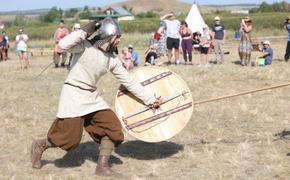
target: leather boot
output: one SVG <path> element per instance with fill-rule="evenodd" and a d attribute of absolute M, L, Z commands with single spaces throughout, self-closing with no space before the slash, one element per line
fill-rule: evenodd
<path fill-rule="evenodd" d="M 43 139 L 41 140 L 35 140 L 32 142 L 31 149 L 31 159 L 32 167 L 38 169 L 40 169 L 42 165 L 41 164 L 41 158 L 43 153 L 48 147 L 47 143 L 47 139 Z"/>
<path fill-rule="evenodd" d="M 108 156 L 100 155 L 98 159 L 96 170 L 95 174 L 102 176 L 114 176 L 118 177 L 123 176 L 119 173 L 114 172 L 111 168 L 110 168 L 108 163 L 110 156 Z"/>

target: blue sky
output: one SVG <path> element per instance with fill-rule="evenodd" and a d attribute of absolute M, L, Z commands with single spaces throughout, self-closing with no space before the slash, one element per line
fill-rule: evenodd
<path fill-rule="evenodd" d="M 85 5 L 92 6 L 103 6 L 111 3 L 123 1 L 125 0 L 0 0 L 0 2 L 3 1 L 0 6 L 0 10 L 1 12 L 5 11 L 24 10 L 34 9 L 49 8 L 56 6 L 63 9 L 71 8 L 76 7 L 84 7 Z M 230 1 L 226 0 L 198 0 L 200 4 L 227 4 L 248 3 L 261 3 L 263 0 L 234 0 Z M 280 1 L 278 0 L 265 0 L 266 1 L 270 3 Z M 191 3 L 195 0 L 182 0 L 182 1 L 190 3 Z"/>

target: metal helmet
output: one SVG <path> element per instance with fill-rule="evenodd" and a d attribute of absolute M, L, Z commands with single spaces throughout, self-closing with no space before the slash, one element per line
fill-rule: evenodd
<path fill-rule="evenodd" d="M 106 39 L 113 36 L 121 36 L 121 29 L 117 21 L 116 20 L 111 18 L 112 17 L 107 17 L 101 21 L 101 25 L 97 32 L 98 35 L 100 39 Z"/>

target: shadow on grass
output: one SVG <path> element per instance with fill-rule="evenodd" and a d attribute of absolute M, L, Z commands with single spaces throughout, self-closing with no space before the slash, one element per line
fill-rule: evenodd
<path fill-rule="evenodd" d="M 231 62 L 234 64 L 239 65 L 241 66 L 241 61 L 240 60 L 236 60 Z"/>
<path fill-rule="evenodd" d="M 53 161 L 45 161 L 44 159 L 43 164 L 45 164 L 43 165 L 52 163 L 53 164 L 57 167 L 63 168 L 70 167 L 78 167 L 82 165 L 86 160 L 89 160 L 93 162 L 97 162 L 97 160 L 99 152 L 99 145 L 94 142 L 84 142 L 86 143 L 82 143 L 75 149 L 66 153 L 62 158 L 57 159 Z M 110 164 L 122 164 L 122 161 L 118 158 L 114 156 L 111 156 L 110 160 Z"/>
<path fill-rule="evenodd" d="M 172 142 L 166 142 L 166 141 L 158 143 L 148 143 L 140 141 L 130 141 L 122 144 L 116 149 L 116 153 L 124 157 L 128 157 L 141 160 L 152 160 L 166 158 L 171 156 L 183 150 L 183 146 Z"/>

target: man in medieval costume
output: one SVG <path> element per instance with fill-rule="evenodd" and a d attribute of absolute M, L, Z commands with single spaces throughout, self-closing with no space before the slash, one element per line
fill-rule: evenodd
<path fill-rule="evenodd" d="M 73 32 L 65 37 L 59 42 L 59 46 L 66 52 L 73 53 L 78 60 L 69 73 L 67 78 L 64 83 L 60 98 L 57 117 L 48 131 L 47 138 L 33 141 L 31 148 L 31 160 L 33 168 L 41 168 L 41 158 L 44 151 L 49 148 L 55 147 L 59 147 L 64 150 L 69 151 L 77 147 L 81 140 L 83 128 L 84 127 L 94 141 L 100 144 L 100 151 L 97 163 L 96 174 L 107 176 L 118 175 L 109 167 L 108 162 L 113 149 L 119 145 L 124 140 L 124 136 L 122 130 L 120 122 L 115 114 L 98 93 L 96 85 L 101 76 L 105 74 L 109 71 L 131 92 L 153 110 L 159 108 L 160 104 L 159 98 L 155 98 L 153 92 L 149 92 L 139 83 L 132 78 L 125 69 L 118 57 L 113 53 L 117 53 L 117 46 L 120 41 L 121 33 L 119 25 L 116 21 L 111 18 L 107 18 L 99 22 L 90 22 L 81 30 Z"/>

